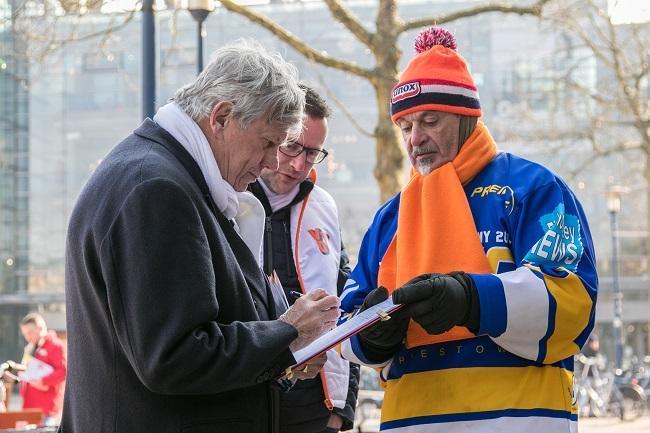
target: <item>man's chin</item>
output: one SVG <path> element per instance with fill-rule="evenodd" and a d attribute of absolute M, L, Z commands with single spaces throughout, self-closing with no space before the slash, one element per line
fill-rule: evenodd
<path fill-rule="evenodd" d="M 230 184 L 236 192 L 243 192 L 247 190 L 248 186 L 257 180 L 257 176 L 253 173 L 250 173 Z"/>
<path fill-rule="evenodd" d="M 250 183 L 242 184 L 244 185 L 240 184 L 233 185 L 233 189 L 237 192 L 243 192 L 247 190 L 249 184 L 252 183 L 251 181 Z"/>
<path fill-rule="evenodd" d="M 284 183 L 284 182 L 277 185 L 277 191 L 274 191 L 278 194 L 285 194 L 292 190 L 294 188 L 295 184 L 296 183 Z"/>
<path fill-rule="evenodd" d="M 415 169 L 420 175 L 425 176 L 429 174 L 436 169 L 445 164 L 445 161 L 422 160 L 418 160 L 415 165 Z"/>
<path fill-rule="evenodd" d="M 433 163 L 417 163 L 415 169 L 416 167 L 416 169 L 420 175 L 425 176 L 429 174 L 436 168 Z"/>

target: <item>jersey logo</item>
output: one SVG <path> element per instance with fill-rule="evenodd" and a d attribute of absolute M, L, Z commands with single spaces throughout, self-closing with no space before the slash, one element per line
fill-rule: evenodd
<path fill-rule="evenodd" d="M 503 186 L 495 184 L 473 188 L 470 198 L 477 196 L 480 197 L 485 197 L 491 194 L 494 194 L 498 196 L 503 196 L 503 204 L 509 215 L 513 212 L 515 204 L 515 200 L 514 193 L 513 189 L 507 185 Z"/>
<path fill-rule="evenodd" d="M 309 229 L 308 232 L 316 243 L 320 252 L 324 255 L 328 255 L 330 251 L 329 248 L 329 236 L 326 232 L 319 228 L 314 229 Z"/>
<path fill-rule="evenodd" d="M 392 93 L 391 103 L 393 104 L 402 100 L 417 96 L 421 90 L 419 80 L 414 82 L 406 83 L 394 89 Z"/>
<path fill-rule="evenodd" d="M 555 267 L 560 266 L 575 272 L 584 250 L 580 234 L 580 222 L 577 216 L 565 213 L 564 203 L 560 203 L 553 212 L 541 217 L 539 221 L 545 234 L 537 241 L 530 251 L 526 255 L 525 260 L 535 265 L 547 265 Z"/>

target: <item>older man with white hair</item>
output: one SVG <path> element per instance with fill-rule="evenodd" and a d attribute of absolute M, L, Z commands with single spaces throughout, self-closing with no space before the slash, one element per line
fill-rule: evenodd
<path fill-rule="evenodd" d="M 338 319 L 338 299 L 319 289 L 300 299 L 279 318 L 270 288 L 259 267 L 259 249 L 254 243 L 255 225 L 246 221 L 256 203 L 248 193 L 242 193 L 264 168 L 277 168 L 277 148 L 290 134 L 300 133 L 305 94 L 298 86 L 295 68 L 255 43 L 242 41 L 216 50 L 212 61 L 195 81 L 178 90 L 172 100 L 109 153 L 84 187 L 72 214 L 68 231 L 66 273 L 67 324 L 69 343 L 69 373 L 61 428 L 67 433 L 198 433 L 202 432 L 257 433 L 277 432 L 277 394 L 273 379 L 295 362 L 291 353 L 309 343 Z M 295 374 L 299 378 L 314 377 L 324 362 L 322 357 Z"/>

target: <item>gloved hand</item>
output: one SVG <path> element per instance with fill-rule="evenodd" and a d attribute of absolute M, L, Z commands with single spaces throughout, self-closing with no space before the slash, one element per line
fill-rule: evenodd
<path fill-rule="evenodd" d="M 406 334 L 410 318 L 407 314 L 398 311 L 391 314 L 391 319 L 384 321 L 380 321 L 362 331 L 358 335 L 359 341 L 364 350 L 364 354 L 370 361 L 379 363 L 384 361 L 392 356 L 399 348 Z M 388 298 L 388 290 L 384 287 L 380 286 L 369 293 L 366 297 L 360 311 L 362 311 L 383 301 Z"/>
<path fill-rule="evenodd" d="M 471 277 L 463 272 L 453 272 L 449 274 L 423 274 L 411 280 L 403 286 L 393 292 L 393 299 L 395 303 L 407 304 L 403 310 L 430 334 L 440 334 L 449 330 L 455 326 L 465 326 L 472 332 L 476 333 L 479 327 L 480 315 L 478 296 L 475 285 Z"/>

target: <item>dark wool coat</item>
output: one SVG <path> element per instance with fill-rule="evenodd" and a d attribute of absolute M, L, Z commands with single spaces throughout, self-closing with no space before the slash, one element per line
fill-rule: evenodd
<path fill-rule="evenodd" d="M 68 342 L 68 373 L 61 433 L 264 433 L 277 431 L 277 390 L 271 385 L 275 376 L 294 361 L 287 345 L 298 336 L 294 327 L 276 320 L 268 286 L 251 252 L 212 202 L 207 186 L 195 161 L 169 133 L 148 119 L 139 128 L 106 156 L 80 195 L 69 224 L 66 259 L 66 294 Z"/>

